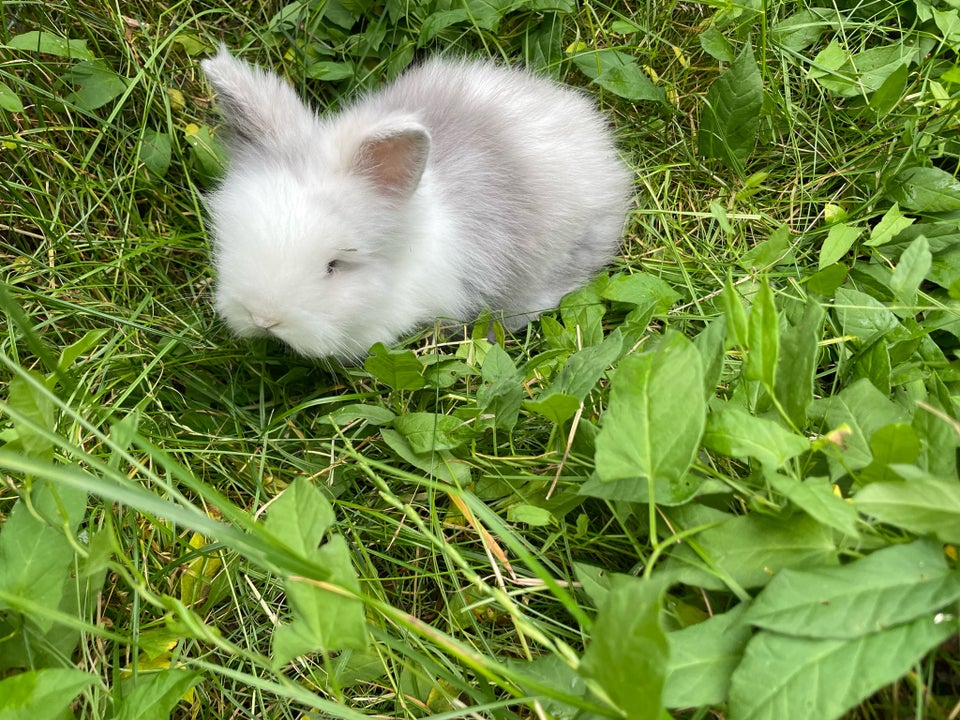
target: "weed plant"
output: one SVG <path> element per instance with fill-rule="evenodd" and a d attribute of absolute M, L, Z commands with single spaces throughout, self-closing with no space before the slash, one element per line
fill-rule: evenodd
<path fill-rule="evenodd" d="M 960 714 L 958 400 L 960 330 L 959 11 L 952 0 L 863 0 L 610 4 L 564 0 L 297 0 L 291 3 L 7 1 L 0 5 L 0 331 L 0 718 L 665 718 L 956 718 Z M 619 259 L 604 275 L 515 337 L 483 318 L 458 336 L 426 330 L 395 348 L 376 346 L 362 368 L 307 361 L 272 343 L 238 341 L 214 318 L 203 199 L 224 163 L 217 117 L 198 62 L 223 41 L 244 58 L 277 69 L 324 112 L 387 81 L 427 54 L 470 55 L 523 64 L 593 95 L 611 119 L 637 190 Z"/>

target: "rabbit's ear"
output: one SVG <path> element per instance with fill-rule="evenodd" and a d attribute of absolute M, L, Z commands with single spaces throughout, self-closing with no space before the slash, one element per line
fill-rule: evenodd
<path fill-rule="evenodd" d="M 222 44 L 217 55 L 201 62 L 202 69 L 217 94 L 217 100 L 223 115 L 234 134 L 234 141 L 242 145 L 275 147 L 300 138 L 311 129 L 314 119 L 313 114 L 302 102 L 291 87 L 279 76 L 234 58 Z"/>
<path fill-rule="evenodd" d="M 353 156 L 352 170 L 368 178 L 379 191 L 389 197 L 404 201 L 412 196 L 419 184 L 425 168 L 430 149 L 430 135 L 423 126 L 411 118 L 398 118 L 378 124 L 362 138 Z"/>

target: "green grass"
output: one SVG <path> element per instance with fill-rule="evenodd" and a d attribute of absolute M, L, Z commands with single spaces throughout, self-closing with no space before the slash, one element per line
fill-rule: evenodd
<path fill-rule="evenodd" d="M 956 718 L 960 712 L 958 415 L 960 324 L 960 185 L 957 181 L 960 14 L 946 2 L 850 2 L 804 15 L 805 4 L 572 3 L 306 2 L 291 4 L 124 3 L 123 7 L 69 0 L 0 5 L 0 309 L 0 469 L 0 717 L 81 718 L 526 717 L 732 718 Z M 236 341 L 213 315 L 202 193 L 213 185 L 221 162 L 216 114 L 198 62 L 222 40 L 246 58 L 278 69 L 324 109 L 394 76 L 416 57 L 433 52 L 466 53 L 526 64 L 594 94 L 616 127 L 625 160 L 636 170 L 637 199 L 615 267 L 527 330 L 492 345 L 482 324 L 457 339 L 424 332 L 396 350 L 379 349 L 363 369 L 297 359 L 278 345 Z"/>

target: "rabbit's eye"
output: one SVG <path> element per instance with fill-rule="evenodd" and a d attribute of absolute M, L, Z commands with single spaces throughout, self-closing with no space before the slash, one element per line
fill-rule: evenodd
<path fill-rule="evenodd" d="M 329 261 L 327 265 L 326 272 L 328 275 L 334 272 L 338 266 L 338 261 L 334 259 L 334 260 Z"/>

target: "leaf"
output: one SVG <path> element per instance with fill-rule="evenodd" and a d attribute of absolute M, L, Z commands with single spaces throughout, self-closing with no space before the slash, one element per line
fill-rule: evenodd
<path fill-rule="evenodd" d="M 719 160 L 732 169 L 741 172 L 754 147 L 759 127 L 759 117 L 763 99 L 763 88 L 761 76 L 755 60 L 751 46 L 747 43 L 739 57 L 711 85 L 707 93 L 705 105 L 701 114 L 698 136 L 699 152 L 706 157 Z"/>
<path fill-rule="evenodd" d="M 398 415 L 393 422 L 394 428 L 404 436 L 414 453 L 424 454 L 457 448 L 468 439 L 467 427 L 462 419 L 449 415 L 415 412 Z"/>
<path fill-rule="evenodd" d="M 747 346 L 748 350 L 745 374 L 747 379 L 760 381 L 772 395 L 776 380 L 776 370 L 779 354 L 779 319 L 772 292 L 765 275 L 755 296 L 754 296 L 747 322 Z"/>
<path fill-rule="evenodd" d="M 856 336 L 865 342 L 886 336 L 891 340 L 902 327 L 896 316 L 885 305 L 866 293 L 844 287 L 837 290 L 835 294 L 835 305 L 844 334 Z"/>
<path fill-rule="evenodd" d="M 54 442 L 50 435 L 56 432 L 55 402 L 46 388 L 45 379 L 35 372 L 23 369 L 24 375 L 16 375 L 9 381 L 7 402 L 13 419 L 13 426 L 23 452 L 30 456 L 53 459 Z"/>
<path fill-rule="evenodd" d="M 831 227 L 820 251 L 818 269 L 821 270 L 835 263 L 845 256 L 853 244 L 863 231 L 860 227 L 851 226 L 845 223 L 838 223 Z"/>
<path fill-rule="evenodd" d="M 84 110 L 91 111 L 103 106 L 121 95 L 127 90 L 128 81 L 121 77 L 101 60 L 86 60 L 78 63 L 61 75 L 64 80 L 77 86 L 76 90 L 68 95 L 65 100 Z"/>
<path fill-rule="evenodd" d="M 618 358 L 622 350 L 622 336 L 619 329 L 612 331 L 602 343 L 583 349 L 571 355 L 550 387 L 535 399 L 524 402 L 524 407 L 545 417 L 558 424 L 562 423 L 574 415 L 581 403 L 595 386 L 605 372 Z"/>
<path fill-rule="evenodd" d="M 729 717 L 735 720 L 834 720 L 878 690 L 903 676 L 924 655 L 957 631 L 956 620 L 929 616 L 879 632 L 848 640 L 829 640 L 794 637 L 763 631 L 754 636 L 747 645 L 742 662 L 732 676 L 729 697 Z"/>
<path fill-rule="evenodd" d="M 144 129 L 141 143 L 140 160 L 151 174 L 159 178 L 165 176 L 171 162 L 172 149 L 170 136 L 166 133 L 162 133 L 149 129 Z"/>
<path fill-rule="evenodd" d="M 929 247 L 929 242 L 925 236 L 919 235 L 907 248 L 901 255 L 890 280 L 890 287 L 894 292 L 898 300 L 903 304 L 909 306 L 915 305 L 917 301 L 917 291 L 931 269 L 932 257 Z"/>
<path fill-rule="evenodd" d="M 67 539 L 64 529 L 75 532 L 86 511 L 86 493 L 69 487 L 54 485 L 44 480 L 35 480 L 30 490 L 30 507 L 21 499 L 16 502 L 3 524 L 0 534 L 0 592 L 28 600 L 35 605 L 53 610 L 59 607 L 67 580 L 70 576 L 76 556 L 73 544 Z M 34 615 L 33 619 L 42 632 L 49 630 L 55 621 L 49 616 Z"/>
<path fill-rule="evenodd" d="M 920 440 L 912 427 L 904 422 L 884 426 L 875 431 L 869 441 L 873 461 L 859 473 L 858 480 L 862 483 L 896 481 L 902 479 L 890 466 L 900 464 L 910 464 L 916 462 L 920 455 L 921 449 Z"/>
<path fill-rule="evenodd" d="M 132 688 L 124 693 L 121 698 L 115 698 L 115 713 L 112 720 L 167 720 L 178 703 L 202 678 L 201 674 L 185 670 L 172 668 L 153 673 L 139 673 Z"/>
<path fill-rule="evenodd" d="M 888 210 L 877 224 L 871 231 L 869 239 L 864 244 L 865 246 L 876 247 L 883 245 L 891 241 L 902 231 L 914 223 L 914 219 L 905 217 L 900 210 L 898 203 L 894 203 L 892 207 Z"/>
<path fill-rule="evenodd" d="M 804 512 L 824 525 L 832 528 L 852 538 L 860 537 L 857 525 L 858 515 L 852 504 L 837 496 L 829 480 L 824 477 L 810 477 L 802 481 L 774 473 L 764 473 L 773 487 Z"/>
<path fill-rule="evenodd" d="M 914 167 L 904 168 L 886 183 L 886 190 L 889 197 L 903 207 L 916 212 L 947 212 L 960 210 L 960 182 L 950 173 L 935 167 Z"/>
<path fill-rule="evenodd" d="M 727 582 L 743 588 L 762 587 L 779 571 L 786 568 L 818 564 L 836 564 L 836 551 L 832 530 L 806 515 L 797 513 L 786 517 L 767 517 L 755 514 L 730 518 L 697 534 L 695 540 L 698 551 L 696 555 L 688 548 L 682 546 L 672 553 L 671 569 L 675 572 L 675 580 L 700 587 L 721 589 Z M 688 561 L 702 567 L 706 562 L 706 569 L 685 566 Z"/>
<path fill-rule="evenodd" d="M 22 720 L 27 717 L 33 720 L 61 720 L 76 696 L 85 689 L 99 682 L 98 676 L 75 669 L 58 669 L 48 668 L 23 672 L 0 680 L 0 720 Z"/>
<path fill-rule="evenodd" d="M 629 54 L 613 49 L 602 49 L 577 54 L 572 58 L 577 67 L 595 83 L 619 96 L 632 101 L 642 101 L 647 100 L 666 104 L 666 95 L 664 89 L 654 84 Z"/>
<path fill-rule="evenodd" d="M 791 234 L 788 225 L 781 225 L 771 235 L 768 239 L 761 242 L 745 253 L 736 261 L 739 267 L 747 271 L 763 271 L 783 263 L 795 261 L 791 248 Z"/>
<path fill-rule="evenodd" d="M 837 428 L 843 425 L 848 426 L 849 434 L 844 437 L 844 448 L 838 448 L 834 445 L 825 446 L 828 454 L 832 446 L 842 459 L 842 471 L 847 471 L 860 469 L 870 464 L 872 457 L 869 445 L 869 438 L 884 425 L 909 422 L 909 418 L 901 406 L 892 402 L 868 380 L 862 379 L 850 385 L 826 401 L 825 417 L 830 428 Z"/>
<path fill-rule="evenodd" d="M 835 639 L 854 638 L 876 632 L 932 614 L 960 599 L 960 577 L 948 568 L 942 549 L 930 541 L 917 541 L 912 543 L 887 547 L 846 565 L 835 567 L 785 570 L 777 575 L 757 597 L 744 618 L 747 622 L 765 629 L 796 636 Z"/>
<path fill-rule="evenodd" d="M 272 503 L 264 527 L 292 549 L 314 564 L 318 573 L 316 578 L 287 577 L 284 582 L 284 589 L 294 617 L 293 622 L 277 627 L 273 637 L 273 657 L 275 666 L 280 667 L 295 657 L 310 652 L 321 651 L 328 652 L 347 648 L 362 649 L 366 647 L 366 628 L 362 601 L 350 596 L 359 594 L 359 584 L 351 562 L 349 546 L 341 535 L 332 535 L 323 542 L 334 522 L 333 510 L 320 491 L 303 478 L 298 478 Z M 336 588 L 342 588 L 347 594 L 339 593 Z"/>
<path fill-rule="evenodd" d="M 931 534 L 948 543 L 960 543 L 960 483 L 955 481 L 926 476 L 895 482 L 875 482 L 861 489 L 852 500 L 859 511 L 880 521 L 919 534 Z"/>
<path fill-rule="evenodd" d="M 688 708 L 719 704 L 726 701 L 730 677 L 740 661 L 745 645 L 751 635 L 750 626 L 741 621 L 747 606 L 741 603 L 728 612 L 714 616 L 705 621 L 668 634 L 669 652 L 668 672 L 664 689 L 664 705 L 669 708 Z"/>
<path fill-rule="evenodd" d="M 19 97 L 10 87 L 3 83 L 0 83 L 0 108 L 9 112 L 18 113 L 23 111 L 24 107 Z"/>
<path fill-rule="evenodd" d="M 699 446 L 704 427 L 706 406 L 703 391 L 703 370 L 699 352 L 691 342 L 678 333 L 668 332 L 654 350 L 622 359 L 613 379 L 609 405 L 603 417 L 601 430 L 596 440 L 596 467 L 599 478 L 605 482 L 634 479 L 637 500 L 669 504 L 683 503 L 696 491 L 699 482 L 687 474 Z M 649 488 L 653 489 L 654 497 L 649 498 Z"/>
<path fill-rule="evenodd" d="M 423 366 L 420 361 L 412 351 L 406 350 L 397 351 L 389 349 L 382 343 L 377 343 L 371 348 L 370 355 L 365 359 L 364 366 L 365 370 L 390 388 L 397 390 L 416 390 L 424 387 Z"/>
<path fill-rule="evenodd" d="M 731 343 L 746 350 L 748 340 L 747 325 L 747 317 L 741 297 L 732 282 L 732 277 L 728 275 L 721 297 L 723 308 Z"/>
<path fill-rule="evenodd" d="M 464 461 L 457 459 L 447 449 L 426 454 L 415 453 L 411 448 L 405 437 L 398 432 L 387 428 L 382 428 L 380 432 L 384 441 L 401 459 L 424 472 L 429 477 L 434 477 L 454 485 L 464 486 L 468 484 L 470 479 L 470 466 Z"/>
<path fill-rule="evenodd" d="M 814 398 L 814 384 L 820 350 L 819 346 L 826 312 L 822 305 L 812 298 L 808 298 L 800 319 L 781 329 L 779 356 L 775 372 L 776 395 L 782 409 L 795 428 L 803 428 L 807 421 L 807 410 Z"/>
<path fill-rule="evenodd" d="M 811 445 L 808 440 L 785 429 L 774 421 L 765 418 L 753 416 L 740 408 L 727 404 L 719 411 L 711 412 L 707 417 L 706 428 L 703 438 L 704 447 L 728 456 L 740 458 L 753 457 L 766 467 L 779 468 L 790 459 L 808 450 Z"/>
<path fill-rule="evenodd" d="M 724 62 L 730 63 L 735 60 L 736 54 L 731 44 L 715 26 L 710 26 L 698 35 L 698 39 L 702 48 L 715 59 Z"/>
<path fill-rule="evenodd" d="M 6 45 L 10 48 L 75 59 L 93 60 L 94 56 L 86 47 L 86 41 L 80 39 L 68 40 L 48 31 L 31 31 L 12 37 Z"/>
<path fill-rule="evenodd" d="M 639 272 L 627 275 L 621 275 L 612 279 L 602 290 L 601 296 L 606 299 L 642 307 L 650 306 L 654 308 L 654 312 L 661 313 L 667 312 L 681 297 L 672 287 L 660 278 L 647 273 Z"/>
<path fill-rule="evenodd" d="M 477 406 L 484 415 L 492 416 L 495 427 L 509 431 L 515 426 L 519 416 L 519 412 L 524 396 L 524 389 L 521 376 L 509 355 L 498 345 L 493 345 L 483 359 L 482 372 L 483 384 L 477 391 Z"/>
<path fill-rule="evenodd" d="M 512 522 L 523 523 L 532 527 L 538 527 L 547 526 L 553 523 L 555 519 L 553 515 L 548 509 L 529 504 L 519 504 L 510 507 L 507 512 L 507 521 Z"/>
<path fill-rule="evenodd" d="M 660 622 L 664 584 L 658 581 L 642 580 L 631 576 L 617 575 L 612 578 L 609 591 L 594 623 L 591 640 L 580 663 L 578 671 L 583 677 L 594 679 L 630 720 L 659 720 L 663 717 L 661 699 L 667 666 L 668 642 Z"/>
<path fill-rule="evenodd" d="M 770 31 L 771 39 L 785 49 L 798 52 L 816 43 L 824 33 L 838 28 L 841 21 L 840 15 L 834 8 L 812 7 L 801 10 L 773 25 Z"/>

